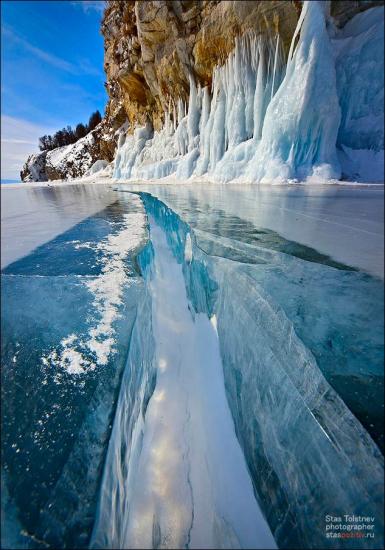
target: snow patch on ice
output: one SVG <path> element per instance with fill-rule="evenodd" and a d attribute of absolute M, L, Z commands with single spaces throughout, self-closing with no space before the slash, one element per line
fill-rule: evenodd
<path fill-rule="evenodd" d="M 123 290 L 128 281 L 125 268 L 125 259 L 128 253 L 137 249 L 144 240 L 146 228 L 146 220 L 144 212 L 140 213 L 131 213 L 124 216 L 124 228 L 118 233 L 110 236 L 96 247 L 103 252 L 102 260 L 104 264 L 101 275 L 93 280 L 86 282 L 86 286 L 90 290 L 94 297 L 93 305 L 100 316 L 97 326 L 90 331 L 91 338 L 85 345 L 96 355 L 98 364 L 105 365 L 111 353 L 115 351 L 114 346 L 115 340 L 111 337 L 114 333 L 113 323 L 119 316 L 119 307 L 122 303 Z M 141 202 L 138 196 L 134 196 L 135 201 Z"/>
<path fill-rule="evenodd" d="M 63 368 L 69 374 L 81 374 L 95 369 L 97 365 L 106 365 L 111 355 L 115 353 L 115 334 L 114 323 L 120 316 L 119 309 L 123 302 L 123 294 L 125 286 L 129 284 L 129 278 L 126 272 L 126 259 L 128 254 L 132 253 L 140 247 L 146 238 L 147 234 L 147 223 L 141 199 L 136 195 L 132 195 L 132 202 L 140 211 L 124 215 L 122 227 L 118 233 L 110 235 L 96 246 L 102 253 L 101 261 L 103 265 L 100 275 L 90 280 L 86 280 L 84 284 L 92 295 L 94 312 L 91 322 L 95 324 L 88 332 L 89 339 L 81 339 L 74 334 L 70 334 L 60 342 L 60 349 L 51 351 L 48 355 L 42 357 L 42 363 L 45 367 L 49 365 Z M 76 249 L 90 246 L 90 243 L 75 244 Z M 89 359 L 90 352 L 94 360 Z"/>
<path fill-rule="evenodd" d="M 46 367 L 55 367 L 63 370 L 72 375 L 78 375 L 95 369 L 96 365 L 81 351 L 78 350 L 84 347 L 83 343 L 76 336 L 73 341 L 69 342 L 68 338 L 61 341 L 61 349 L 57 350 L 57 349 L 52 350 L 47 356 L 42 356 L 42 364 Z M 76 343 L 76 347 L 70 345 Z M 59 377 L 55 380 L 59 383 Z"/>

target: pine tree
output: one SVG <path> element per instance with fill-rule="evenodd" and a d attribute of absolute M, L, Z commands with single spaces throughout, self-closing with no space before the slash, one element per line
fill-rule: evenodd
<path fill-rule="evenodd" d="M 101 121 L 102 119 L 100 112 L 97 110 L 96 112 L 92 113 L 89 119 L 88 127 L 88 131 L 89 131 L 93 130 Z"/>
<path fill-rule="evenodd" d="M 91 131 L 101 122 L 102 118 L 100 113 L 98 110 L 91 114 L 88 124 L 87 126 L 82 123 L 77 124 L 75 130 L 69 125 L 61 130 L 57 131 L 54 135 L 45 135 L 39 138 L 39 147 L 40 151 L 48 151 L 56 148 L 75 143 L 78 140 L 87 135 L 87 133 Z"/>
<path fill-rule="evenodd" d="M 87 129 L 85 125 L 81 123 L 78 123 L 75 130 L 75 135 L 77 140 L 82 138 L 83 137 L 87 134 Z"/>

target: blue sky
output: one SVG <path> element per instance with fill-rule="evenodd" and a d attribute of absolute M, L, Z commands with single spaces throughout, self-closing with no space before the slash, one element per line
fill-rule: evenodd
<path fill-rule="evenodd" d="M 74 127 L 78 122 L 87 122 L 91 113 L 97 109 L 103 114 L 107 98 L 104 87 L 105 75 L 103 69 L 103 39 L 100 33 L 100 23 L 104 7 L 104 1 L 56 1 L 50 0 L 38 1 L 1 0 L 1 41 L 2 169 L 2 178 L 17 179 L 19 171 L 28 154 L 38 150 L 37 140 L 40 135 L 53 132 L 69 124 Z"/>

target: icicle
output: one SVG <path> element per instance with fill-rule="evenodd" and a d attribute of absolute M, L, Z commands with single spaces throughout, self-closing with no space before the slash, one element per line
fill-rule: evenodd
<path fill-rule="evenodd" d="M 174 132 L 176 131 L 177 125 L 178 123 L 177 118 L 177 114 L 175 102 L 173 99 L 173 118 Z"/>
<path fill-rule="evenodd" d="M 188 138 L 188 150 L 191 151 L 194 147 L 194 138 L 198 135 L 199 131 L 200 110 L 199 106 L 198 95 L 197 89 L 193 78 L 190 74 L 190 93 L 189 97 L 188 118 L 187 122 Z"/>
<path fill-rule="evenodd" d="M 227 78 L 226 93 L 226 126 L 225 149 L 232 148 L 246 139 L 245 118 L 246 107 L 245 100 L 245 71 L 247 70 L 245 64 L 245 58 L 242 54 L 243 50 L 243 44 L 237 38 L 235 49 L 233 55 L 231 55 L 225 68 L 225 73 Z"/>
<path fill-rule="evenodd" d="M 264 71 L 265 73 L 264 60 L 264 53 L 261 45 L 259 42 L 258 47 L 258 64 L 256 86 L 254 100 L 254 131 L 253 135 L 254 139 L 260 139 L 262 130 L 263 118 L 264 92 L 265 87 L 264 82 L 265 78 Z"/>
<path fill-rule="evenodd" d="M 334 92 L 335 70 L 330 54 L 330 42 L 326 32 L 324 6 L 316 2 L 305 2 L 291 44 L 288 64 L 284 81 L 284 59 L 281 40 L 278 34 L 274 37 L 250 33 L 236 39 L 234 48 L 223 66 L 216 67 L 213 72 L 210 102 L 210 91 L 196 84 L 191 74 L 188 104 L 181 98 L 175 101 L 169 100 L 164 117 L 164 131 L 156 133 L 148 143 L 133 137 L 128 139 L 125 145 L 119 148 L 115 165 L 118 175 L 143 174 L 149 177 L 155 174 L 164 176 L 174 172 L 179 177 L 188 178 L 194 169 L 196 175 L 209 174 L 224 181 L 242 176 L 252 181 L 278 177 L 282 178 L 307 176 L 313 168 L 326 165 L 332 167 L 329 173 L 338 174 L 335 158 L 335 128 L 339 119 L 338 101 Z"/>
<path fill-rule="evenodd" d="M 251 34 L 247 34 L 244 41 L 242 65 L 242 84 L 244 92 L 245 114 L 245 134 L 243 139 L 248 139 L 253 136 L 254 126 L 254 107 L 253 103 L 254 99 L 254 94 L 256 82 L 256 77 L 255 70 L 253 66 L 253 59 L 254 51 L 252 51 L 253 38 Z"/>
<path fill-rule="evenodd" d="M 271 93 L 271 98 L 272 100 L 275 90 L 275 83 L 277 68 L 278 55 L 279 45 L 279 34 L 277 34 L 276 40 L 276 44 L 274 60 L 273 75 Z"/>
<path fill-rule="evenodd" d="M 178 119 L 178 125 L 180 124 L 185 115 L 184 108 L 184 103 L 182 99 L 180 98 L 179 98 L 177 103 Z"/>
<path fill-rule="evenodd" d="M 214 168 L 216 164 L 223 156 L 225 149 L 225 128 L 226 106 L 226 97 L 223 84 L 223 79 L 224 73 L 219 71 L 217 72 L 217 88 L 215 92 L 215 101 L 213 100 L 212 104 L 214 104 L 212 131 L 210 135 L 209 163 L 209 167 Z"/>
<path fill-rule="evenodd" d="M 164 116 L 165 120 L 164 125 L 164 129 L 166 133 L 166 135 L 169 135 L 169 114 L 167 110 L 165 110 L 165 114 Z"/>
<path fill-rule="evenodd" d="M 307 12 L 309 6 L 309 2 L 305 1 L 303 5 L 299 20 L 298 20 L 296 28 L 293 35 L 292 39 L 288 56 L 288 60 L 287 65 L 288 67 L 292 59 L 294 50 L 295 49 L 296 39 L 300 31 Z"/>
<path fill-rule="evenodd" d="M 171 98 L 170 96 L 168 103 L 168 114 L 169 128 L 168 135 L 172 135 L 174 132 L 175 131 L 174 122 L 173 118 L 171 117 L 172 107 L 171 102 Z"/>

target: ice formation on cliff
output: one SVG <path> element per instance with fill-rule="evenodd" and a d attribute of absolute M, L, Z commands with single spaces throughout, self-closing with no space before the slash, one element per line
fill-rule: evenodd
<path fill-rule="evenodd" d="M 384 57 L 383 53 L 384 43 L 384 7 L 377 7 L 356 15 L 333 41 L 333 49 L 335 53 L 336 63 L 337 87 L 342 113 L 337 142 L 342 169 L 347 178 L 368 181 L 383 181 L 384 167 Z"/>
<path fill-rule="evenodd" d="M 157 179 L 172 175 L 179 180 L 202 176 L 218 182 L 238 181 L 259 182 L 337 179 L 343 176 L 359 179 L 365 177 L 376 181 L 383 156 L 383 58 L 381 54 L 383 41 L 383 8 L 373 8 L 353 18 L 342 31 L 335 30 L 328 15 L 328 2 L 304 2 L 286 64 L 280 38 L 246 35 L 236 40 L 235 48 L 224 65 L 214 69 L 212 89 L 202 88 L 190 77 L 190 94 L 187 107 L 180 99 L 170 103 L 162 130 L 154 132 L 149 124 L 120 139 L 115 161 L 114 177 L 128 179 Z M 368 170 L 368 158 L 376 165 Z M 363 158 L 363 166 L 353 166 Z M 351 160 L 357 150 L 357 160 Z"/>

